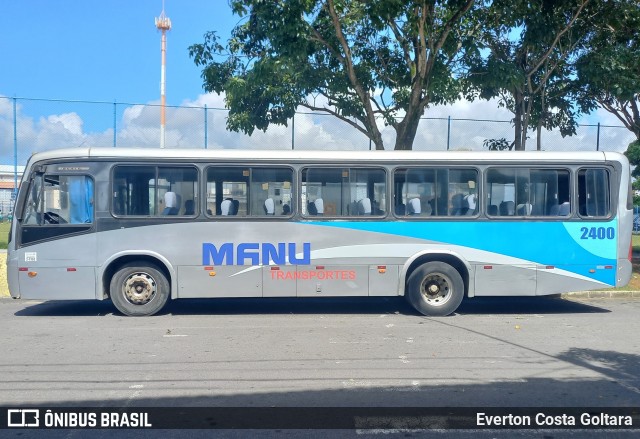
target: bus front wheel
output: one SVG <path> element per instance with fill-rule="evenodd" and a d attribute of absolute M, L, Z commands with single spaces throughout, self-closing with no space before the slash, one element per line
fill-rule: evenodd
<path fill-rule="evenodd" d="M 464 283 L 460 274 L 455 268 L 445 262 L 434 261 L 423 264 L 413 271 L 409 277 L 407 285 L 406 296 L 410 304 L 418 311 L 424 315 L 431 316 L 445 316 L 454 312 L 462 301 L 464 294 Z"/>
<path fill-rule="evenodd" d="M 162 309 L 167 302 L 170 294 L 170 285 L 166 277 L 161 270 L 154 266 L 142 263 L 130 263 L 121 267 L 113 276 L 110 283 L 110 296 L 115 307 L 124 314 L 130 316 L 146 316 L 155 314 Z"/>

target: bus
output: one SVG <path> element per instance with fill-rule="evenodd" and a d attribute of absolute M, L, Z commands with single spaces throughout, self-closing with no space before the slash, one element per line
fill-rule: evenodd
<path fill-rule="evenodd" d="M 404 296 L 421 315 L 442 316 L 454 313 L 463 299 L 484 296 L 539 296 L 627 285 L 631 275 L 631 234 L 633 218 L 629 163 L 622 153 L 590 152 L 265 151 L 116 148 L 74 148 L 37 153 L 30 158 L 23 175 L 9 237 L 7 269 L 11 296 L 17 299 L 65 300 L 108 299 L 125 315 L 144 316 L 158 313 L 168 301 L 186 298 Z"/>

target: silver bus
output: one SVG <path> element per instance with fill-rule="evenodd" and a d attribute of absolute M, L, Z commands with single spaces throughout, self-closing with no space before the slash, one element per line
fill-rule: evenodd
<path fill-rule="evenodd" d="M 169 301 L 182 298 L 262 297 L 405 296 L 417 311 L 428 316 L 453 314 L 465 296 L 535 296 L 626 285 L 630 279 L 632 214 L 629 163 L 622 154 L 605 152 L 560 153 L 556 152 L 276 151 L 78 148 L 49 151 L 33 155 L 27 165 L 20 187 L 10 233 L 7 264 L 10 294 L 17 299 L 110 299 L 121 313 L 134 316 L 153 315 Z"/>

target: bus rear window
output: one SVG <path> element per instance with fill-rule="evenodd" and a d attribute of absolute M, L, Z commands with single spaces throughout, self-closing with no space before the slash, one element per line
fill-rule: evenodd
<path fill-rule="evenodd" d="M 607 217 L 610 213 L 610 191 L 609 174 L 606 169 L 598 168 L 592 169 L 581 169 L 578 174 L 578 190 L 579 212 L 580 216 L 587 217 Z"/>

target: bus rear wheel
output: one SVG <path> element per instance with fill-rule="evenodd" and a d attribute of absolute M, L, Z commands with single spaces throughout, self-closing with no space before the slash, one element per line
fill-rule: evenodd
<path fill-rule="evenodd" d="M 165 275 L 155 266 L 144 263 L 134 263 L 123 265 L 113 276 L 110 283 L 110 296 L 115 307 L 124 314 L 130 316 L 147 316 L 155 314 L 163 308 L 170 296 L 170 285 Z"/>
<path fill-rule="evenodd" d="M 445 316 L 451 314 L 459 307 L 464 295 L 464 283 L 460 274 L 455 268 L 445 262 L 434 261 L 423 264 L 412 272 L 408 280 L 406 296 L 410 304 L 419 312 L 427 316 Z"/>

